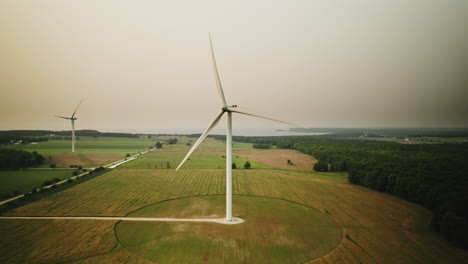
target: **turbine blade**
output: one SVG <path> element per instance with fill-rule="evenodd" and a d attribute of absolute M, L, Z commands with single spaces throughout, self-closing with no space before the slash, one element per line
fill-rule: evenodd
<path fill-rule="evenodd" d="M 290 125 L 297 127 L 301 127 L 302 126 L 285 121 L 284 121 L 266 116 L 254 113 L 250 113 L 244 110 L 243 110 L 236 108 L 229 108 L 229 111 L 241 114 L 257 117 L 261 118 L 278 122 Z"/>
<path fill-rule="evenodd" d="M 218 92 L 223 104 L 223 106 L 225 106 L 227 105 L 226 100 L 224 94 L 219 76 L 218 69 L 217 71 L 217 66 L 215 58 L 213 46 L 211 36 L 211 34 L 209 34 L 210 44 L 211 50 L 212 60 L 214 71 L 215 78 L 218 91 Z"/>
<path fill-rule="evenodd" d="M 222 113 L 219 113 L 209 126 L 202 134 L 189 151 L 185 157 L 176 169 L 176 171 L 182 166 L 192 153 L 201 143 L 207 136 L 210 131 L 214 128 L 221 118 L 224 113 L 225 112 L 220 112 Z"/>
<path fill-rule="evenodd" d="M 77 111 L 79 107 L 84 99 L 85 98 L 83 98 L 78 105 L 73 113 L 74 114 L 70 117 L 72 118 L 76 115 L 75 114 Z"/>
<path fill-rule="evenodd" d="M 54 116 L 56 117 L 64 119 L 69 119 L 71 118 L 60 116 Z"/>

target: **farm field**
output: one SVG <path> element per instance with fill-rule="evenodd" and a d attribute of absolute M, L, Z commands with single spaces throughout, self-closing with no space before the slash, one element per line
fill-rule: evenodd
<path fill-rule="evenodd" d="M 433 233 L 430 226 L 431 213 L 422 207 L 385 194 L 348 184 L 346 173 L 319 173 L 308 170 L 293 171 L 275 167 L 278 162 L 265 161 L 263 169 L 233 169 L 234 215 L 240 216 L 257 226 L 249 232 L 241 233 L 234 244 L 227 236 L 220 236 L 214 245 L 210 244 L 209 255 L 202 251 L 192 259 L 202 259 L 198 263 L 227 259 L 230 255 L 223 256 L 225 246 L 229 245 L 243 263 L 257 263 L 254 258 L 247 258 L 244 252 L 251 252 L 252 256 L 261 250 L 261 245 L 271 245 L 267 238 L 261 236 L 271 225 L 258 219 L 252 220 L 254 213 L 242 208 L 242 204 L 256 204 L 249 199 L 263 199 L 267 205 L 259 215 L 266 218 L 278 215 L 277 199 L 292 206 L 301 205 L 329 218 L 339 226 L 341 235 L 333 249 L 320 251 L 321 245 L 333 244 L 334 239 L 323 238 L 319 244 L 308 244 L 307 255 L 300 257 L 291 251 L 281 251 L 278 256 L 272 255 L 265 263 L 273 263 L 279 260 L 283 263 L 464 263 L 468 256 L 467 252 L 453 247 Z M 165 213 L 175 215 L 179 212 L 171 206 L 161 211 L 157 206 L 171 199 L 193 203 L 197 198 L 216 205 L 201 212 L 215 216 L 219 214 L 225 191 L 225 171 L 212 163 L 204 169 L 184 168 L 180 170 L 146 168 L 143 157 L 93 179 L 5 213 L 11 216 L 120 216 L 144 214 L 161 216 Z M 109 221 L 47 220 L 1 220 L 0 263 L 154 263 L 175 263 L 168 260 L 161 261 L 157 253 L 144 251 L 154 241 L 164 245 L 164 238 L 170 231 L 172 236 L 194 235 L 183 228 L 190 227 L 195 231 L 208 227 L 209 223 L 184 224 L 160 223 L 147 229 L 139 227 L 137 234 L 125 227 L 127 222 Z M 180 138 L 180 143 L 167 146 L 148 154 L 148 160 L 154 162 L 160 155 L 177 156 L 181 159 L 189 148 L 189 138 Z M 209 138 L 192 156 L 195 163 L 197 157 L 216 158 L 224 153 L 222 143 Z M 311 220 L 302 225 L 293 217 L 290 222 L 306 229 L 319 226 L 319 221 Z M 184 251 L 166 250 L 165 259 L 183 257 Z M 252 151 L 248 160 L 262 160 L 264 153 Z M 223 232 L 235 226 L 215 226 L 216 232 Z M 148 230 L 155 236 L 146 243 L 142 243 Z M 243 158 L 241 148 L 234 148 L 234 154 Z M 290 159 L 314 159 L 303 154 L 294 154 L 307 156 Z M 283 235 L 287 241 L 289 232 L 285 231 Z M 197 211 L 186 215 L 197 216 Z M 179 164 L 174 160 L 172 169 Z M 129 246 L 128 241 L 137 243 Z M 215 197 L 213 202 L 207 197 Z M 267 166 L 268 162 L 275 166 Z"/>
<path fill-rule="evenodd" d="M 56 178 L 63 179 L 73 176 L 72 175 L 73 170 L 63 169 L 28 169 L 26 170 L 0 171 L 0 197 L 11 194 L 15 191 L 22 193 L 30 191 L 34 188 L 41 186 L 42 183 Z"/>
<path fill-rule="evenodd" d="M 312 157 L 293 150 L 277 149 L 265 150 L 253 149 L 251 143 L 243 143 L 233 142 L 234 153 L 232 159 L 238 168 L 242 169 L 246 161 L 249 161 L 254 169 L 263 169 L 270 168 L 285 169 L 301 171 L 310 171 L 316 160 Z M 191 147 L 186 145 L 190 141 L 194 140 L 184 137 L 178 137 L 180 144 L 169 145 L 160 150 L 156 150 L 146 155 L 135 161 L 125 165 L 127 168 L 139 168 L 143 169 L 158 168 L 167 168 L 167 161 L 175 169 L 185 156 Z M 226 143 L 212 138 L 207 138 L 187 161 L 183 165 L 182 169 L 192 169 L 225 168 L 226 164 L 224 148 Z M 288 158 L 294 162 L 293 166 L 287 164 Z"/>
<path fill-rule="evenodd" d="M 121 221 L 116 225 L 115 232 L 120 244 L 135 254 L 159 263 L 302 263 L 321 256 L 331 251 L 339 245 L 343 236 L 341 227 L 329 216 L 311 208 L 299 204 L 272 198 L 235 195 L 233 199 L 233 205 L 238 216 L 244 219 L 245 223 L 232 226 L 208 223 L 160 222 L 137 222 Z M 203 196 L 171 200 L 145 207 L 129 215 L 133 217 L 164 217 L 185 218 L 189 217 L 204 218 L 223 218 L 225 211 L 225 195 L 216 195 L 214 196 Z M 182 254 L 167 254 L 168 251 L 184 252 Z M 212 248 L 218 249 L 213 253 Z"/>
<path fill-rule="evenodd" d="M 154 145 L 156 142 L 155 138 L 148 139 L 143 137 L 139 138 L 129 138 L 107 137 L 100 137 L 96 138 L 90 137 L 80 137 L 75 146 L 77 154 L 118 154 L 135 153 Z M 38 142 L 37 144 L 19 145 L 13 145 L 13 148 L 29 151 L 36 151 L 43 155 L 48 155 L 66 152 L 67 153 L 71 152 L 71 140 L 48 140 L 50 141 Z"/>
<path fill-rule="evenodd" d="M 12 148 L 30 151 L 35 151 L 44 156 L 45 160 L 41 167 L 49 167 L 52 163 L 59 167 L 68 167 L 71 165 L 80 165 L 84 167 L 96 167 L 104 165 L 116 160 L 124 158 L 126 154 L 134 154 L 147 149 L 158 141 L 162 142 L 166 141 L 168 137 L 162 136 L 163 137 L 150 139 L 145 137 L 137 138 L 124 138 L 102 137 L 97 138 L 89 137 L 80 137 L 76 144 L 76 153 L 71 153 L 71 141 L 67 140 L 50 140 L 36 144 L 20 145 L 13 145 Z"/>
<path fill-rule="evenodd" d="M 267 150 L 263 149 L 258 149 L 246 148 L 244 149 L 237 149 L 236 154 L 254 161 L 263 163 L 273 168 L 289 170 L 300 171 L 311 171 L 314 163 L 318 162 L 313 156 L 305 155 L 295 150 L 281 149 L 271 149 Z M 290 160 L 294 165 L 289 165 L 286 160 Z"/>

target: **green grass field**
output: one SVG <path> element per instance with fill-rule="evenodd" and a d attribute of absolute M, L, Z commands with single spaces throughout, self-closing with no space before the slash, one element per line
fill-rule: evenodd
<path fill-rule="evenodd" d="M 167 168 L 167 162 L 169 162 L 171 168 L 176 168 L 184 157 L 184 153 L 175 153 L 170 155 L 158 150 L 156 150 L 140 158 L 129 163 L 125 164 L 125 167 L 132 168 L 140 168 L 144 169 L 155 168 Z M 223 155 L 214 156 L 212 155 L 198 155 L 193 157 L 192 157 L 184 163 L 182 169 L 192 169 L 196 168 L 200 169 L 215 168 L 226 168 L 226 159 L 222 157 Z M 248 159 L 236 156 L 233 156 L 233 163 L 236 163 L 237 169 L 244 169 L 243 167 L 245 163 Z M 252 168 L 260 169 L 263 168 L 269 168 L 268 166 L 258 162 L 250 161 Z"/>
<path fill-rule="evenodd" d="M 147 149 L 158 141 L 163 141 L 163 139 L 158 139 L 154 138 L 150 139 L 146 138 L 125 138 L 103 137 L 98 138 L 88 137 L 80 137 L 80 138 L 75 145 L 76 153 L 97 154 L 115 154 L 135 153 Z M 71 152 L 71 141 L 67 140 L 48 140 L 50 141 L 40 142 L 38 144 L 18 145 L 13 145 L 12 148 L 30 151 L 36 151 L 43 155 Z"/>
<path fill-rule="evenodd" d="M 36 187 L 40 187 L 43 182 L 57 178 L 64 179 L 72 176 L 73 170 L 63 169 L 30 169 L 26 170 L 6 171 L 0 171 L 0 197 L 11 194 L 15 191 L 23 193 L 31 190 Z"/>
<path fill-rule="evenodd" d="M 134 169 L 167 168 L 167 162 L 169 162 L 171 168 L 176 168 L 180 163 L 192 146 L 185 145 L 190 141 L 194 142 L 193 138 L 178 137 L 178 143 L 173 145 L 167 145 L 160 149 L 155 150 L 134 161 L 125 164 L 125 167 Z M 211 169 L 220 168 L 222 169 L 226 167 L 225 150 L 225 142 L 215 140 L 211 138 L 207 138 L 197 149 L 191 157 L 184 164 L 182 169 Z M 258 162 L 252 161 L 237 155 L 234 152 L 233 159 L 233 163 L 236 163 L 237 169 L 244 169 L 244 165 L 246 161 L 250 162 L 253 169 L 260 169 L 271 168 L 268 166 Z M 253 144 L 243 143 L 234 143 L 233 147 L 242 149 L 251 147 Z"/>

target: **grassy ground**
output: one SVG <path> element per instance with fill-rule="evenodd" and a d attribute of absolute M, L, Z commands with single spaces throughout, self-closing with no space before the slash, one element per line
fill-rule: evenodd
<path fill-rule="evenodd" d="M 167 168 L 167 162 L 169 162 L 171 168 L 176 168 L 180 163 L 192 146 L 185 145 L 188 143 L 193 143 L 194 139 L 183 137 L 178 137 L 178 143 L 173 145 L 167 145 L 160 149 L 154 151 L 140 158 L 125 165 L 126 167 L 131 168 L 147 169 L 152 168 Z M 191 157 L 184 164 L 182 169 L 209 169 L 220 168 L 222 169 L 226 167 L 225 150 L 225 142 L 215 140 L 211 138 L 207 138 L 197 149 Z M 236 163 L 237 169 L 242 169 L 246 161 L 250 161 L 252 168 L 258 169 L 271 168 L 271 167 L 261 162 L 257 162 L 241 155 L 237 152 L 252 146 L 251 144 L 243 143 L 234 143 L 234 148 L 233 163 Z"/>
<path fill-rule="evenodd" d="M 0 197 L 11 194 L 16 191 L 23 193 L 27 191 L 31 191 L 33 188 L 38 187 L 45 181 L 51 180 L 57 178 L 64 179 L 72 176 L 73 170 L 57 169 L 56 170 L 50 169 L 30 169 L 26 170 L 6 171 L 0 171 Z"/>
<path fill-rule="evenodd" d="M 151 168 L 167 168 L 167 162 L 169 162 L 171 168 L 176 168 L 180 163 L 184 157 L 185 153 L 182 152 L 169 155 L 163 152 L 156 150 L 153 152 L 127 164 L 126 163 L 126 167 L 131 168 L 142 168 L 146 169 Z M 200 155 L 194 156 L 185 162 L 182 168 L 185 169 L 191 169 L 196 168 L 200 169 L 209 168 L 226 168 L 226 160 L 224 155 L 204 155 Z M 238 169 L 242 169 L 245 163 L 248 159 L 241 157 L 237 156 L 233 156 L 233 163 L 235 163 Z M 250 161 L 252 168 L 269 168 L 268 166 L 258 162 Z"/>
<path fill-rule="evenodd" d="M 311 171 L 313 166 L 317 160 L 311 156 L 303 154 L 295 150 L 279 149 L 271 149 L 267 150 L 263 149 L 242 148 L 235 150 L 235 154 L 241 157 L 244 157 L 254 161 L 262 163 L 272 168 L 276 168 L 281 169 L 299 171 Z M 286 162 L 289 160 L 294 164 L 291 165 Z"/>
<path fill-rule="evenodd" d="M 343 237 L 342 229 L 330 216 L 308 207 L 302 205 L 281 200 L 262 197 L 244 196 L 233 196 L 233 205 L 235 212 L 246 221 L 242 224 L 233 226 L 208 223 L 188 223 L 178 222 L 166 223 L 156 222 L 148 223 L 123 221 L 118 223 L 115 230 L 119 243 L 134 253 L 157 263 L 302 263 L 321 256 L 331 251 L 339 245 Z M 225 195 L 216 195 L 172 200 L 148 206 L 129 215 L 133 217 L 166 217 L 185 218 L 190 217 L 205 218 L 224 217 L 225 207 Z M 168 251 L 183 252 L 183 254 L 167 254 Z M 210 250 L 216 247 L 216 251 Z"/>
<path fill-rule="evenodd" d="M 391 196 L 348 184 L 344 173 L 319 173 L 308 171 L 291 171 L 270 166 L 270 168 L 246 170 L 242 169 L 234 170 L 233 187 L 235 204 L 242 201 L 236 195 L 250 195 L 283 199 L 308 206 L 333 218 L 343 230 L 343 241 L 329 253 L 310 260 L 316 263 L 466 263 L 468 252 L 454 248 L 432 232 L 430 227 L 431 213 L 422 207 Z M 184 169 L 177 172 L 173 169 L 146 169 L 144 164 L 139 168 L 122 167 L 72 187 L 6 213 L 12 215 L 87 216 L 91 215 L 112 216 L 125 216 L 146 206 L 170 199 L 193 196 L 225 194 L 225 171 L 221 169 Z M 121 246 L 115 236 L 114 222 L 50 220 L 1 220 L 0 229 L 0 263 L 153 263 L 136 255 Z M 239 244 L 243 243 L 249 252 L 260 252 L 262 245 L 270 245 L 269 237 L 262 237 L 264 226 L 245 233 L 233 234 L 246 237 Z M 216 157 L 224 154 L 223 143 L 210 139 L 194 152 L 193 158 L 208 156 Z M 224 236 L 216 244 L 199 251 L 200 255 L 193 258 L 192 264 L 205 259 L 204 253 L 208 252 L 207 259 L 216 259 L 231 241 Z M 184 144 L 197 139 L 180 138 L 180 142 L 157 151 L 157 155 L 180 156 L 190 148 Z M 266 217 L 277 215 L 279 206 L 273 204 L 258 215 Z M 274 262 L 277 257 L 283 259 L 287 256 L 297 260 L 296 255 L 280 251 L 278 256 L 271 254 L 271 259 L 259 263 Z M 306 222 L 290 221 L 297 226 L 305 229 L 318 223 L 314 219 Z M 176 257 L 185 254 L 175 248 L 166 250 L 164 258 Z M 154 235 L 164 235 L 168 230 L 161 224 L 158 230 L 142 228 L 141 232 L 154 231 Z M 243 259 L 245 263 L 254 263 L 249 258 L 238 255 L 235 259 Z M 234 215 L 243 213 L 238 205 L 233 211 Z M 183 235 L 185 231 L 175 228 L 170 231 Z M 255 213 L 245 211 L 246 219 Z M 235 149 L 233 154 L 243 157 Z M 190 232 L 196 232 L 197 223 Z M 291 213 L 286 213 L 280 217 L 286 217 Z M 328 243 L 328 239 L 322 239 L 323 243 Z M 124 235 L 131 236 L 130 230 Z M 262 157 L 251 157 L 256 160 Z M 150 246 L 150 242 L 142 244 Z"/>
<path fill-rule="evenodd" d="M 146 150 L 150 147 L 155 145 L 157 141 L 164 143 L 170 138 L 165 136 L 149 138 L 145 137 L 137 138 L 124 138 L 102 137 L 98 138 L 88 137 L 80 137 L 75 146 L 76 150 L 75 154 L 71 152 L 71 141 L 67 140 L 51 140 L 44 142 L 39 142 L 38 144 L 20 145 L 13 145 L 12 148 L 30 151 L 36 151 L 45 157 L 45 163 L 39 167 L 48 168 L 52 163 L 59 167 L 68 167 L 71 165 L 80 165 L 86 167 L 96 167 L 106 165 L 113 161 L 124 158 L 126 154 L 134 154 Z"/>
<path fill-rule="evenodd" d="M 77 154 L 118 154 L 135 153 L 154 145 L 159 139 L 155 138 L 150 139 L 146 138 L 125 138 L 103 137 L 98 138 L 88 137 L 82 137 L 75 143 L 75 150 Z M 71 152 L 71 140 L 48 140 L 50 141 L 40 142 L 38 144 L 18 145 L 13 145 L 12 148 L 30 151 L 36 151 L 42 155 L 46 155 Z"/>

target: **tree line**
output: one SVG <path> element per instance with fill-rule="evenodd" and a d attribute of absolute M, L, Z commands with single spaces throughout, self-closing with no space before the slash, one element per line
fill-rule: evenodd
<path fill-rule="evenodd" d="M 37 130 L 10 130 L 6 131 L 0 131 L 0 139 L 7 138 L 14 138 L 19 139 L 17 138 L 38 137 L 45 137 L 43 136 L 49 137 L 50 135 L 59 136 L 70 136 L 71 132 L 70 130 L 66 131 Z M 133 138 L 137 138 L 144 134 L 123 133 L 107 132 L 100 132 L 96 130 L 76 130 L 75 132 L 76 136 L 102 137 L 116 137 Z"/>
<path fill-rule="evenodd" d="M 379 141 L 342 139 L 322 137 L 301 136 L 297 137 L 235 137 L 234 141 L 247 142 L 257 144 L 271 144 L 281 148 L 294 149 L 313 156 L 320 161 L 320 170 L 326 170 L 325 162 L 331 171 L 349 171 L 349 183 L 364 186 L 374 190 L 391 194 L 422 205 L 430 209 L 433 213 L 432 223 L 434 228 L 449 240 L 464 248 L 468 248 L 468 144 L 403 144 Z"/>
<path fill-rule="evenodd" d="M 36 152 L 30 152 L 19 150 L 4 148 L 0 148 L 0 170 L 14 170 L 29 167 L 35 167 L 39 165 L 44 161 L 44 157 Z"/>

